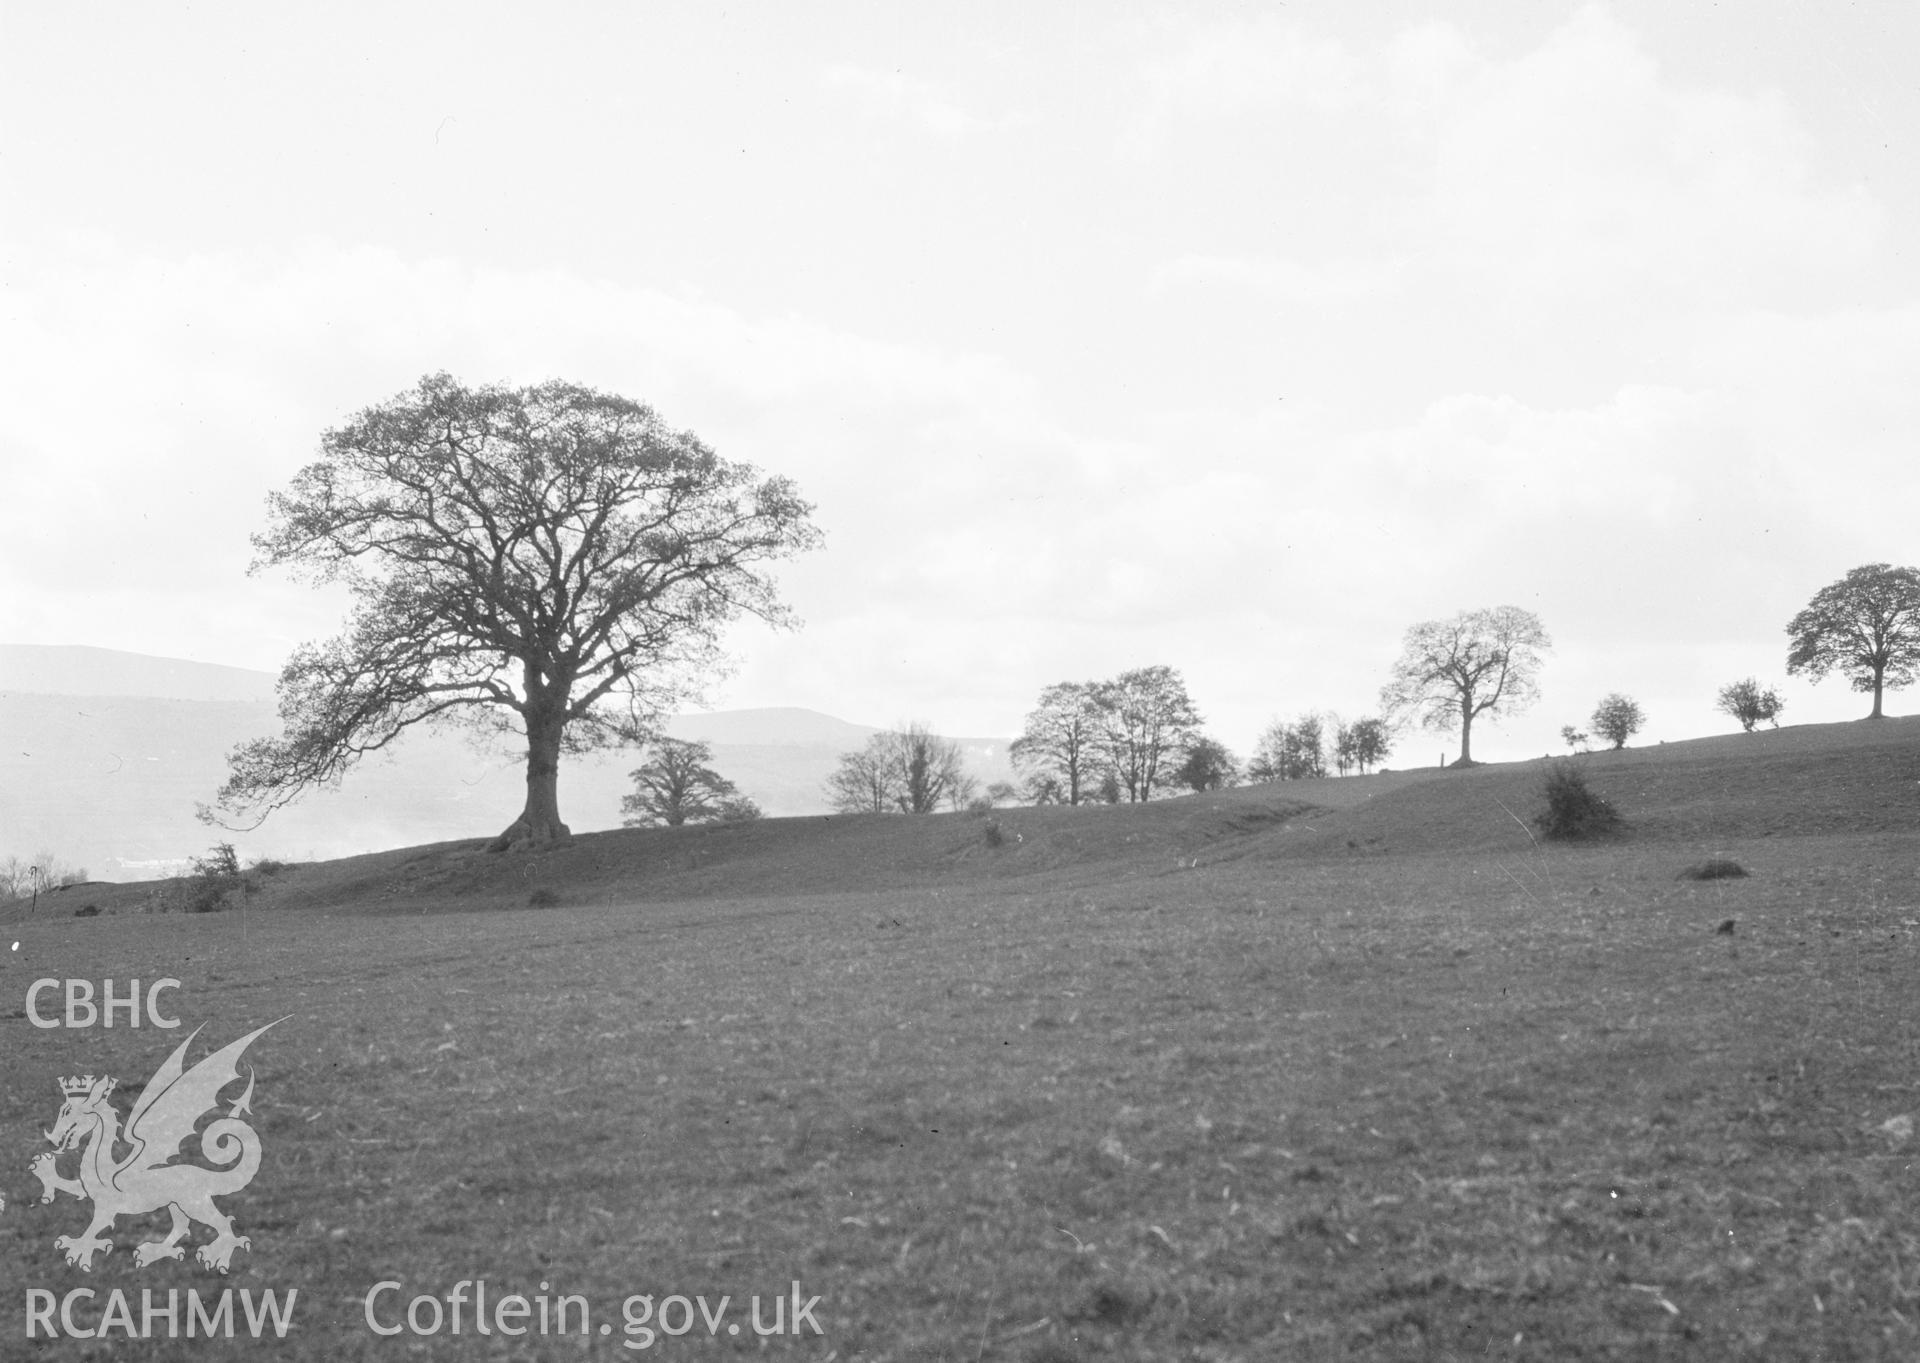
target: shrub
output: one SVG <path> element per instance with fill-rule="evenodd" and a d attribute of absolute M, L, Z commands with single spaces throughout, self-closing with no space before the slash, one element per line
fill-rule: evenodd
<path fill-rule="evenodd" d="M 1544 809 L 1534 820 L 1545 836 L 1554 840 L 1579 840 L 1611 836 L 1621 831 L 1623 823 L 1620 813 L 1613 805 L 1588 787 L 1584 775 L 1570 762 L 1562 760 L 1549 765 L 1543 783 Z"/>
<path fill-rule="evenodd" d="M 1723 858 L 1715 858 L 1683 870 L 1676 878 L 1698 881 L 1746 877 L 1750 874 L 1736 862 Z"/>
<path fill-rule="evenodd" d="M 183 908 L 185 912 L 197 913 L 216 912 L 230 907 L 230 895 L 235 892 L 248 897 L 258 888 L 258 882 L 242 872 L 232 843 L 223 842 L 213 846 L 205 857 L 192 858 L 192 874 L 184 883 Z"/>
<path fill-rule="evenodd" d="M 970 816 L 983 817 L 990 815 L 996 806 L 992 798 L 982 795 L 969 800 L 966 805 L 966 811 Z"/>
<path fill-rule="evenodd" d="M 987 845 L 996 848 L 1002 846 L 1005 840 L 1004 832 L 996 819 L 989 819 L 984 827 L 984 838 Z"/>
<path fill-rule="evenodd" d="M 294 868 L 294 864 L 272 858 L 259 858 L 252 862 L 248 869 L 262 877 L 272 877 Z"/>

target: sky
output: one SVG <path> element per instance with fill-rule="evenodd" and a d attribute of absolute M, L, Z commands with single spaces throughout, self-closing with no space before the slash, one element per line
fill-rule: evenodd
<path fill-rule="evenodd" d="M 276 671 L 296 644 L 338 632 L 344 599 L 248 566 L 268 496 L 316 456 L 320 434 L 442 369 L 472 384 L 568 379 L 644 401 L 727 456 L 794 479 L 815 505 L 826 546 L 778 569 L 798 632 L 742 623 L 706 699 L 716 709 L 795 704 L 878 726 L 918 719 L 952 735 L 1014 735 L 1044 686 L 1159 663 L 1179 668 L 1211 734 L 1244 755 L 1276 716 L 1371 713 L 1410 624 L 1506 603 L 1537 612 L 1553 641 L 1533 709 L 1475 731 L 1476 757 L 1537 757 L 1616 690 L 1642 703 L 1646 743 L 1728 731 L 1714 694 L 1747 674 L 1781 690 L 1787 723 L 1854 719 L 1868 707 L 1842 680 L 1787 679 L 1785 624 L 1818 589 L 1865 562 L 1920 563 L 1920 280 L 1913 247 L 1920 221 L 1920 9 L 1904 4 L 867 4 L 245 5 L 45 6 L 0 0 L 0 642 L 93 645 Z M 1436 761 L 1450 740 L 1412 732 L 1393 765 Z"/>

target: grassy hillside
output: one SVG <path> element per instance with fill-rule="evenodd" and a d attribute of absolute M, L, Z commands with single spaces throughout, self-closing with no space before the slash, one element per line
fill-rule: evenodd
<path fill-rule="evenodd" d="M 1583 849 L 1537 845 L 1528 830 L 1539 763 L 1269 787 L 1118 809 L 1001 811 L 997 847 L 977 817 L 788 819 L 738 829 L 597 833 L 551 854 L 492 856 L 444 843 L 277 875 L 244 915 L 135 915 L 140 887 L 86 887 L 7 931 L 20 945 L 0 972 L 0 1192 L 0 1276 L 33 1288 L 202 1288 L 224 1282 L 191 1263 L 133 1266 L 131 1229 L 88 1276 L 64 1265 L 50 1242 L 85 1221 L 71 1197 L 44 1208 L 25 1169 L 59 1105 L 56 1075 L 114 1072 L 134 1093 L 180 1032 L 34 1030 L 18 1008 L 34 977 L 179 977 L 170 1005 L 209 1049 L 285 1015 L 249 1055 L 264 1164 L 227 1205 L 252 1241 L 226 1285 L 300 1289 L 298 1324 L 276 1357 L 623 1357 L 628 1297 L 726 1296 L 741 1334 L 650 1340 L 662 1355 L 758 1354 L 746 1301 L 801 1287 L 825 1333 L 779 1346 L 790 1358 L 1001 1359 L 1913 1359 L 1920 1349 L 1920 721 L 1746 735 L 1579 759 L 1632 822 L 1627 839 Z M 482 1276 L 493 1294 L 573 1293 L 592 1306 L 589 1337 L 374 1337 L 363 1318 L 367 1290 L 396 1280 L 383 1316 Z M 1748 878 L 1694 883 L 1676 874 L 1711 854 L 1737 859 Z M 0 1307 L 0 1337 L 23 1337 L 19 1288 Z M 56 1341 L 35 1356 L 87 1357 L 91 1342 Z M 76 895 L 106 912 L 66 917 Z"/>

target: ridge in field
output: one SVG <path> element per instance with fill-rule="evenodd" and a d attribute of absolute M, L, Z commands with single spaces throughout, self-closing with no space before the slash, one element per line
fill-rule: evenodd
<path fill-rule="evenodd" d="M 1399 855 L 1507 867 L 1551 867 L 1562 849 L 1541 843 L 1530 821 L 1539 808 L 1543 761 L 1536 760 L 1444 772 L 1433 769 L 1245 787 L 1136 805 L 1000 809 L 987 818 L 964 814 L 779 818 L 746 825 L 610 831 L 580 835 L 569 847 L 506 855 L 486 854 L 476 840 L 410 847 L 302 867 L 276 877 L 258 907 L 393 911 L 523 907 L 531 886 L 552 893 L 562 905 L 613 905 L 891 892 L 909 902 L 981 885 L 1151 900 L 1164 878 L 1219 870 L 1216 887 L 1285 890 L 1304 876 L 1359 874 Z M 1671 859 L 1675 867 L 1756 839 L 1920 832 L 1920 716 L 1724 736 L 1572 758 L 1592 788 L 1624 809 L 1630 829 L 1622 846 L 1629 856 Z"/>

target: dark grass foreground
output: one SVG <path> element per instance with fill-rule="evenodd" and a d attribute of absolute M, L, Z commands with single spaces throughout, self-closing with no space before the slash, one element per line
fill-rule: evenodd
<path fill-rule="evenodd" d="M 69 917 L 8 926 L 22 947 L 0 971 L 0 1357 L 105 1357 L 99 1341 L 24 1342 L 23 1288 L 145 1288 L 299 1288 L 297 1326 L 284 1342 L 113 1344 L 130 1357 L 1007 1359 L 1914 1359 L 1920 1338 L 1920 733 L 1888 725 L 1848 782 L 1818 743 L 1803 754 L 1826 807 L 1855 801 L 1868 832 L 1791 832 L 1792 761 L 1752 749 L 1765 794 L 1718 755 L 1701 777 L 1685 751 L 1588 763 L 1587 779 L 1633 816 L 1633 836 L 1592 848 L 1536 848 L 1521 821 L 1539 765 L 1314 786 L 1349 807 L 1305 812 L 1274 791 L 1116 811 L 1002 812 L 999 849 L 967 817 L 856 822 L 836 856 L 851 890 L 821 890 L 825 866 L 799 852 L 803 895 L 768 887 L 773 844 L 697 860 L 698 839 L 584 838 L 573 863 L 465 859 L 460 849 L 295 872 L 249 915 Z M 50 1242 L 86 1220 L 72 1198 L 42 1209 L 26 1168 L 58 1108 L 57 1075 L 114 1072 L 134 1091 L 184 1030 L 38 1031 L 13 1013 L 38 975 L 149 980 L 165 972 L 185 982 L 168 1005 L 213 1046 L 291 1013 L 252 1053 L 264 1165 L 227 1207 L 253 1242 L 226 1281 L 187 1265 L 132 1266 L 130 1226 L 91 1276 L 65 1268 Z M 592 1336 L 373 1336 L 362 1313 L 375 1282 L 434 1297 L 477 1277 L 495 1294 L 578 1293 L 592 1304 Z M 625 1297 L 732 1297 L 740 1329 L 621 1347 Z M 825 1333 L 760 1346 L 744 1312 L 798 1281 Z M 1709 778 L 1765 826 L 1699 833 Z M 1738 858 L 1747 880 L 1675 880 L 1708 855 Z M 463 914 L 453 877 L 513 876 Z M 801 821 L 772 821 L 748 837 L 820 841 Z M 643 898 L 700 875 L 716 878 L 707 898 Z M 522 908 L 543 885 L 560 904 Z"/>

